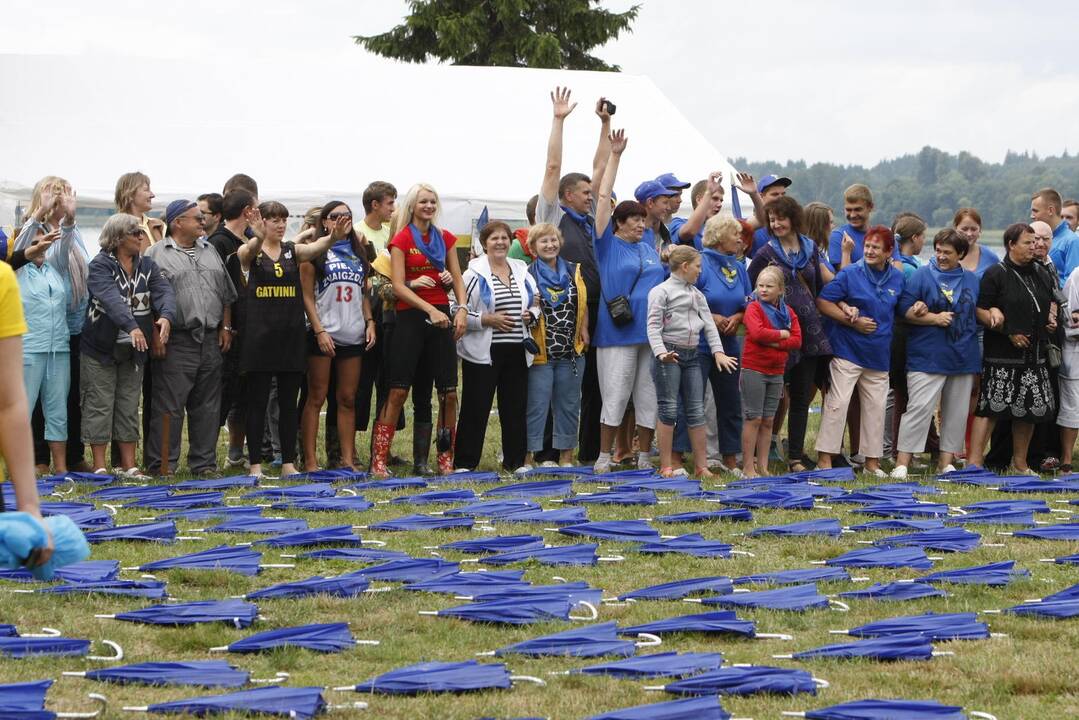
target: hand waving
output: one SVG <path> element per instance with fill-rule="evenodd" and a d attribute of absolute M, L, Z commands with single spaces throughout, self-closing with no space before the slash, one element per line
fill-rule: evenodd
<path fill-rule="evenodd" d="M 558 119 L 563 119 L 569 115 L 575 108 L 577 103 L 570 103 L 571 91 L 567 88 L 557 87 L 551 94 L 552 108 L 554 117 Z"/>

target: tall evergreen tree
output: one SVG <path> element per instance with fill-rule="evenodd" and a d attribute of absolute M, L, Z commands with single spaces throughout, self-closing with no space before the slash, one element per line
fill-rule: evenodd
<path fill-rule="evenodd" d="M 408 0 L 412 12 L 404 21 L 387 32 L 370 36 L 354 36 L 355 42 L 372 52 L 392 59 L 421 63 L 431 59 L 458 65 L 527 67 L 603 71 L 619 71 L 618 66 L 609 64 L 588 52 L 627 31 L 640 10 L 638 4 L 619 14 L 599 8 L 599 0 Z"/>

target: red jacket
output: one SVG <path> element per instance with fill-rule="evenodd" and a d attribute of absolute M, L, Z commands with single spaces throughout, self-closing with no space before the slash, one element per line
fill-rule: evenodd
<path fill-rule="evenodd" d="M 747 305 L 743 320 L 746 328 L 746 332 L 741 363 L 742 368 L 750 369 L 766 375 L 783 375 L 789 351 L 799 349 L 801 345 L 801 335 L 799 322 L 795 311 L 788 304 L 788 310 L 791 318 L 790 337 L 780 340 L 780 331 L 774 328 L 768 319 L 758 300 L 753 300 Z M 767 347 L 766 343 L 779 343 L 779 348 Z"/>

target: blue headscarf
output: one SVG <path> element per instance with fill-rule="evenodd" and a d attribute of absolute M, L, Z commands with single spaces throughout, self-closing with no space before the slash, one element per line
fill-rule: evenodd
<path fill-rule="evenodd" d="M 930 259 L 929 264 L 929 271 L 932 276 L 941 297 L 950 304 L 954 304 L 956 299 L 955 292 L 959 287 L 962 281 L 965 270 L 959 265 L 952 269 L 946 271 L 939 268 L 935 257 Z"/>
<path fill-rule="evenodd" d="M 798 250 L 793 256 L 787 252 L 778 239 L 774 236 L 770 235 L 768 243 L 773 249 L 779 258 L 791 270 L 792 274 L 803 269 L 808 263 L 813 254 L 815 246 L 812 240 L 803 235 L 798 235 L 800 246 Z"/>
<path fill-rule="evenodd" d="M 772 326 L 777 330 L 790 330 L 792 323 L 789 309 L 782 295 L 778 299 L 778 303 L 774 304 L 763 300 L 759 298 L 755 291 L 751 297 L 758 302 Z"/>
<path fill-rule="evenodd" d="M 409 223 L 409 229 L 415 246 L 428 260 L 437 271 L 441 272 L 445 270 L 446 248 L 442 233 L 433 223 L 429 225 L 429 243 L 424 243 L 422 234 L 414 223 Z"/>
<path fill-rule="evenodd" d="M 550 308 L 558 308 L 569 296 L 569 289 L 573 281 L 570 275 L 568 265 L 563 258 L 559 257 L 556 260 L 556 266 L 553 270 L 546 262 L 538 258 L 531 264 L 531 271 L 537 283 L 541 297 Z"/>
<path fill-rule="evenodd" d="M 736 256 L 723 254 L 713 249 L 705 248 L 702 252 L 703 257 L 707 260 L 714 273 L 727 288 L 731 289 L 737 284 L 738 278 L 737 266 L 739 262 Z"/>

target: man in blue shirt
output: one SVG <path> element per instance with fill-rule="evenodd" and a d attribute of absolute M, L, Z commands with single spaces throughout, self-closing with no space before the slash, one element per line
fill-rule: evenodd
<path fill-rule="evenodd" d="M 682 202 L 682 192 L 691 187 L 691 183 L 685 182 L 680 180 L 672 173 L 665 173 L 656 177 L 655 181 L 664 187 L 677 193 L 669 198 L 667 212 L 663 221 L 669 227 L 673 217 L 679 210 Z"/>
<path fill-rule="evenodd" d="M 1030 216 L 1032 221 L 1041 221 L 1047 223 L 1053 230 L 1052 244 L 1049 251 L 1049 257 L 1055 265 L 1062 283 L 1069 277 L 1071 273 L 1079 264 L 1079 237 L 1068 225 L 1061 214 L 1063 204 L 1060 194 L 1052 188 L 1045 188 L 1034 194 L 1031 201 Z"/>
<path fill-rule="evenodd" d="M 665 265 L 671 241 L 671 236 L 664 222 L 671 199 L 680 194 L 681 190 L 672 190 L 653 180 L 647 180 L 639 185 L 634 192 L 635 199 L 645 208 L 647 215 L 645 222 L 646 227 L 641 242 L 649 243 L 656 249 Z"/>
<path fill-rule="evenodd" d="M 856 262 L 862 258 L 864 240 L 874 206 L 872 194 L 867 186 L 859 183 L 849 186 L 844 193 L 844 212 L 847 222 L 830 233 L 828 256 L 830 261 L 837 271 L 848 265 Z"/>

